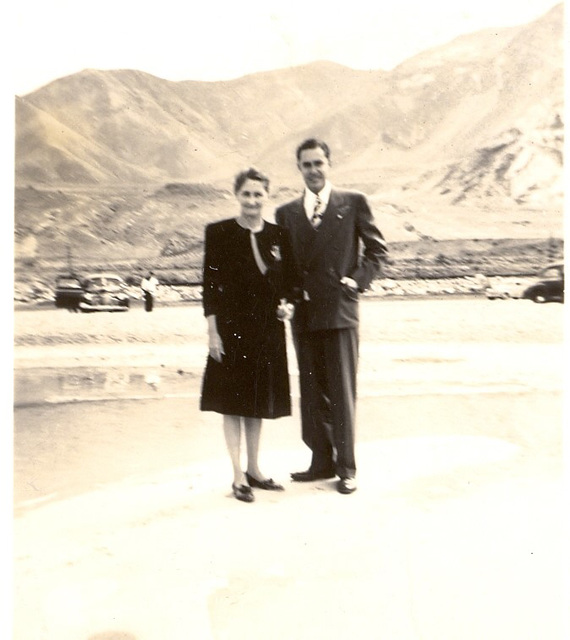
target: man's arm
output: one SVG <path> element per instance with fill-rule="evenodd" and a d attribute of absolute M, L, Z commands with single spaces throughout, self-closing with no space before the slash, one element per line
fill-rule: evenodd
<path fill-rule="evenodd" d="M 358 285 L 358 289 L 362 292 L 368 289 L 373 279 L 380 273 L 382 260 L 388 254 L 388 248 L 385 239 L 375 223 L 371 209 L 365 196 L 358 193 L 357 200 L 357 216 L 356 221 L 358 229 L 358 235 L 364 246 L 364 250 L 358 268 L 350 277 L 354 279 Z"/>

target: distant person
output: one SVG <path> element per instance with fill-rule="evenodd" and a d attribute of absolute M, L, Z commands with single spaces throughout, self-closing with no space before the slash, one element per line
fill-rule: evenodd
<path fill-rule="evenodd" d="M 263 219 L 262 213 L 268 199 L 269 179 L 257 170 L 251 168 L 237 174 L 234 184 L 234 192 L 240 207 L 240 213 L 235 217 L 207 225 L 205 232 L 203 287 L 203 305 L 208 324 L 209 352 L 203 379 L 200 407 L 202 411 L 214 411 L 222 414 L 225 438 L 233 469 L 232 491 L 236 499 L 247 502 L 254 502 L 253 488 L 282 492 L 283 486 L 266 477 L 259 469 L 258 458 L 262 419 L 272 419 L 290 415 L 291 407 L 284 321 L 292 316 L 292 305 L 284 299 L 292 299 L 295 273 L 289 237 L 286 230 Z M 247 470 L 242 471 L 240 450 L 242 427 L 244 432 L 247 450 Z"/>
<path fill-rule="evenodd" d="M 140 286 L 143 293 L 145 305 L 145 312 L 152 312 L 154 307 L 154 302 L 155 298 L 158 288 L 159 282 L 157 278 L 155 277 L 154 272 L 150 271 L 148 275 L 141 280 Z"/>
<path fill-rule="evenodd" d="M 379 272 L 381 259 L 387 252 L 386 242 L 375 224 L 369 204 L 363 194 L 334 188 L 327 178 L 331 167 L 329 146 L 321 140 L 307 139 L 297 148 L 296 160 L 306 187 L 301 197 L 278 208 L 275 221 L 289 231 L 295 257 L 301 273 L 303 295 L 294 315 L 292 326 L 300 374 L 302 438 L 313 454 L 308 470 L 291 473 L 292 481 L 305 482 L 340 476 L 336 487 L 340 493 L 349 494 L 356 490 L 355 430 L 356 386 L 358 354 L 358 298 Z"/>

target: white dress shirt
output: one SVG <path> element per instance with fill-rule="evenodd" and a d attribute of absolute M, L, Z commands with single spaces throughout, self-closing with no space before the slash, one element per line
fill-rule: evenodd
<path fill-rule="evenodd" d="M 304 210 L 310 222 L 315 212 L 315 205 L 317 197 L 318 196 L 322 204 L 319 211 L 320 213 L 324 213 L 329 202 L 332 186 L 330 182 L 326 181 L 322 190 L 317 194 L 314 193 L 308 189 L 305 189 L 304 200 Z"/>

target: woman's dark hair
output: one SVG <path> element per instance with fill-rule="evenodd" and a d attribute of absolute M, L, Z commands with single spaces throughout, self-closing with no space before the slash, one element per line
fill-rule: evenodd
<path fill-rule="evenodd" d="M 237 194 L 243 185 L 247 180 L 254 180 L 262 183 L 267 193 L 269 193 L 269 189 L 270 181 L 268 177 L 257 169 L 251 167 L 238 173 L 235 178 L 234 183 L 234 193 Z"/>
<path fill-rule="evenodd" d="M 296 157 L 298 161 L 303 150 L 322 148 L 323 151 L 327 159 L 330 161 L 330 149 L 327 144 L 323 141 L 319 139 L 315 138 L 309 138 L 302 142 L 298 147 L 296 153 Z"/>

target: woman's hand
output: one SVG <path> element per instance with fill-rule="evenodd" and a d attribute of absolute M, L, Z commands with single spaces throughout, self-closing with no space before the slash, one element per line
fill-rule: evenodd
<path fill-rule="evenodd" d="M 225 354 L 221 337 L 220 336 L 217 331 L 209 333 L 209 355 L 218 362 L 221 362 L 223 357 Z"/>
<path fill-rule="evenodd" d="M 209 340 L 208 338 L 209 355 L 218 362 L 222 363 L 222 358 L 225 353 L 222 340 L 217 330 L 216 315 L 211 315 L 207 317 L 208 327 L 208 332 Z"/>

